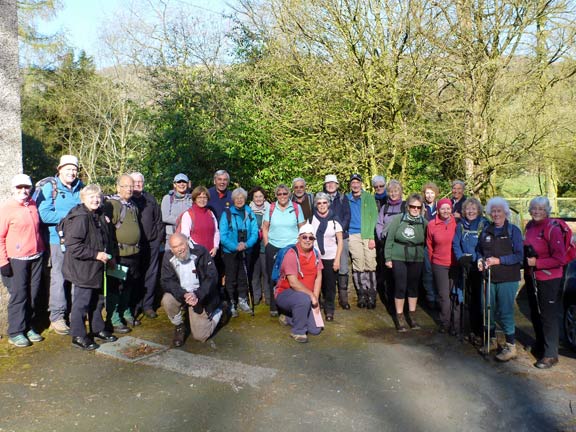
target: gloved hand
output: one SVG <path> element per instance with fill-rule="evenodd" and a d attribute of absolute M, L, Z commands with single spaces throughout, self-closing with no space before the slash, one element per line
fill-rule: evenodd
<path fill-rule="evenodd" d="M 472 255 L 463 255 L 458 261 L 458 262 L 462 268 L 467 270 L 470 269 L 472 262 Z"/>
<path fill-rule="evenodd" d="M 10 263 L 9 263 L 1 267 L 0 268 L 0 272 L 2 276 L 7 277 L 12 277 L 13 275 L 12 267 L 11 267 Z"/>

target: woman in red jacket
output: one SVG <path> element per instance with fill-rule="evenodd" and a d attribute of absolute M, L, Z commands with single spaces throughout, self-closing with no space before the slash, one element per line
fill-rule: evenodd
<path fill-rule="evenodd" d="M 2 280 L 10 295 L 8 306 L 8 323 L 9 343 L 18 347 L 26 347 L 43 340 L 42 336 L 33 329 L 32 324 L 35 317 L 35 303 L 41 284 L 42 258 L 44 247 L 40 232 L 40 222 L 37 208 L 35 203 L 30 196 L 32 185 L 30 177 L 24 174 L 15 175 L 11 182 L 12 197 L 2 204 L 0 208 L 0 269 Z"/>
<path fill-rule="evenodd" d="M 524 276 L 527 289 L 531 312 L 531 317 L 536 337 L 536 343 L 532 351 L 539 360 L 534 364 L 537 368 L 548 369 L 558 363 L 559 328 L 558 323 L 561 311 L 560 306 L 561 289 L 564 261 L 566 254 L 565 245 L 561 228 L 549 218 L 551 208 L 548 198 L 540 196 L 530 200 L 529 211 L 533 219 L 527 224 L 524 243 L 526 263 Z"/>
<path fill-rule="evenodd" d="M 440 307 L 440 323 L 439 332 L 444 333 L 450 330 L 451 334 L 455 334 L 457 329 L 459 329 L 459 308 L 457 300 L 451 306 L 451 293 L 458 276 L 458 269 L 457 262 L 452 247 L 452 241 L 455 234 L 456 222 L 452 214 L 452 204 L 449 199 L 445 198 L 439 201 L 437 207 L 437 214 L 435 219 L 429 222 L 427 228 L 426 243 L 431 264 L 435 283 L 437 288 Z"/>

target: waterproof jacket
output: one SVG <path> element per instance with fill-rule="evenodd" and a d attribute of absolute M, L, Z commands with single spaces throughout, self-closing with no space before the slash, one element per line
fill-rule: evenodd
<path fill-rule="evenodd" d="M 532 220 L 527 224 L 526 228 L 524 245 L 530 245 L 537 255 L 535 267 L 526 266 L 525 270 L 527 277 L 531 277 L 534 268 L 536 280 L 549 280 L 561 278 L 563 274 L 564 262 L 566 251 L 563 234 L 560 227 L 552 224 L 550 218 L 544 220 L 536 222 Z"/>
<path fill-rule="evenodd" d="M 98 289 L 102 288 L 105 264 L 96 259 L 97 254 L 103 251 L 113 256 L 117 256 L 117 250 L 114 245 L 112 225 L 100 209 L 92 212 L 82 203 L 71 209 L 63 225 L 65 250 L 62 270 L 64 278 L 76 286 L 83 288 Z"/>
<path fill-rule="evenodd" d="M 489 222 L 484 217 L 480 216 L 469 222 L 464 216 L 459 220 L 456 229 L 452 245 L 456 259 L 459 260 L 464 255 L 469 254 L 473 257 L 471 259 L 473 263 L 477 263 L 479 256 L 478 257 L 477 246 L 479 237 L 484 228 L 488 226 Z"/>
<path fill-rule="evenodd" d="M 207 249 L 202 246 L 189 242 L 190 256 L 194 261 L 200 286 L 194 293 L 198 299 L 198 303 L 193 308 L 194 312 L 200 314 L 205 310 L 209 316 L 219 307 L 221 302 L 218 284 L 218 274 L 214 262 Z M 181 287 L 179 277 L 175 267 L 177 259 L 173 254 L 171 250 L 167 249 L 163 259 L 161 273 L 161 285 L 165 293 L 169 293 L 184 305 L 184 295 L 188 292 Z"/>
<path fill-rule="evenodd" d="M 53 200 L 53 186 L 52 182 L 47 182 L 42 188 L 41 192 L 38 196 L 37 201 L 38 210 L 41 222 L 48 226 L 49 238 L 49 243 L 55 245 L 61 244 L 56 228 L 62 219 L 67 215 L 70 210 L 81 202 L 80 197 L 80 192 L 84 185 L 78 178 L 72 183 L 71 188 L 65 186 L 58 177 L 55 177 L 57 188 L 57 194 Z"/>
<path fill-rule="evenodd" d="M 425 232 L 428 223 L 424 217 L 420 216 L 413 218 L 406 213 L 402 213 L 393 217 L 388 228 L 388 234 L 386 237 L 384 253 L 387 261 L 423 262 L 424 258 Z"/>
<path fill-rule="evenodd" d="M 139 217 L 141 228 L 141 243 L 144 245 L 148 245 L 151 247 L 157 247 L 163 241 L 165 236 L 164 225 L 162 218 L 161 209 L 154 197 L 147 192 L 143 191 L 139 197 L 133 196 L 132 200 L 138 208 L 139 212 Z"/>
<path fill-rule="evenodd" d="M 243 229 L 246 233 L 245 239 L 246 252 L 250 252 L 253 246 L 255 246 L 258 240 L 258 224 L 255 216 L 249 206 L 245 205 L 240 209 L 234 206 L 227 210 L 225 210 L 221 216 L 219 224 L 220 238 L 223 253 L 233 253 L 237 252 L 237 248 L 239 241 L 239 232 Z"/>
<path fill-rule="evenodd" d="M 426 239 L 427 251 L 432 264 L 443 266 L 455 266 L 457 262 L 452 246 L 456 228 L 456 220 L 452 215 L 448 221 L 441 220 L 438 214 L 435 219 L 429 222 L 427 228 Z"/>

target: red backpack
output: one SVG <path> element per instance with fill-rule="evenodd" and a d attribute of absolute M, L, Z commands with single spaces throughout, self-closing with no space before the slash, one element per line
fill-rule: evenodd
<path fill-rule="evenodd" d="M 565 260 L 564 261 L 564 265 L 569 264 L 572 260 L 576 259 L 576 245 L 573 239 L 573 233 L 571 229 L 567 223 L 563 219 L 550 218 L 548 229 L 544 231 L 544 237 L 549 243 L 551 236 L 551 230 L 556 226 L 560 228 L 564 240 L 564 244 L 566 252 Z"/>

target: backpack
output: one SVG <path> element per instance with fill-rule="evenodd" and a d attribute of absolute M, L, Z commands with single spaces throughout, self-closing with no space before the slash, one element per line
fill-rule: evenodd
<path fill-rule="evenodd" d="M 110 200 L 114 200 L 119 201 L 121 205 L 121 209 L 119 218 L 115 225 L 115 229 L 119 229 L 123 223 L 127 214 L 128 206 L 120 200 L 120 198 L 116 195 L 112 195 L 110 196 L 106 196 L 105 199 Z M 137 206 L 134 204 L 133 206 L 137 216 L 139 211 Z"/>
<path fill-rule="evenodd" d="M 296 221 L 298 221 L 299 213 L 299 205 L 293 201 L 290 201 L 291 204 L 296 217 Z M 271 221 L 273 212 L 274 212 L 276 204 L 276 202 L 272 202 L 270 205 L 269 212 L 269 222 Z"/>
<path fill-rule="evenodd" d="M 566 253 L 564 261 L 564 265 L 566 265 L 576 258 L 576 245 L 573 238 L 573 233 L 570 227 L 564 220 L 555 218 L 551 218 L 548 226 L 549 230 L 543 230 L 543 235 L 547 242 L 549 242 L 551 237 L 551 232 L 553 228 L 557 226 L 561 230 L 564 242 Z"/>
<path fill-rule="evenodd" d="M 46 177 L 36 182 L 34 192 L 32 195 L 32 199 L 37 202 L 39 197 L 42 192 L 42 188 L 49 182 L 52 186 L 52 190 L 51 197 L 53 204 L 58 194 L 56 178 L 55 176 L 49 176 L 51 177 Z"/>
<path fill-rule="evenodd" d="M 225 210 L 226 218 L 227 216 L 228 228 L 230 230 L 232 230 L 232 217 L 231 212 L 229 207 L 226 207 Z M 253 213 L 248 214 L 248 213 L 245 208 L 244 213 L 244 221 L 248 220 L 251 221 L 255 218 L 253 218 Z"/>
<path fill-rule="evenodd" d="M 298 274 L 303 276 L 301 270 L 298 249 L 296 244 L 292 244 L 281 249 L 277 252 L 275 258 L 274 263 L 271 274 L 271 279 L 275 292 L 278 283 L 280 279 L 280 274 L 281 266 L 286 254 L 290 250 L 294 250 L 295 254 L 296 252 Z M 316 259 L 316 264 L 317 266 L 320 259 L 319 252 L 314 247 L 313 249 Z"/>

